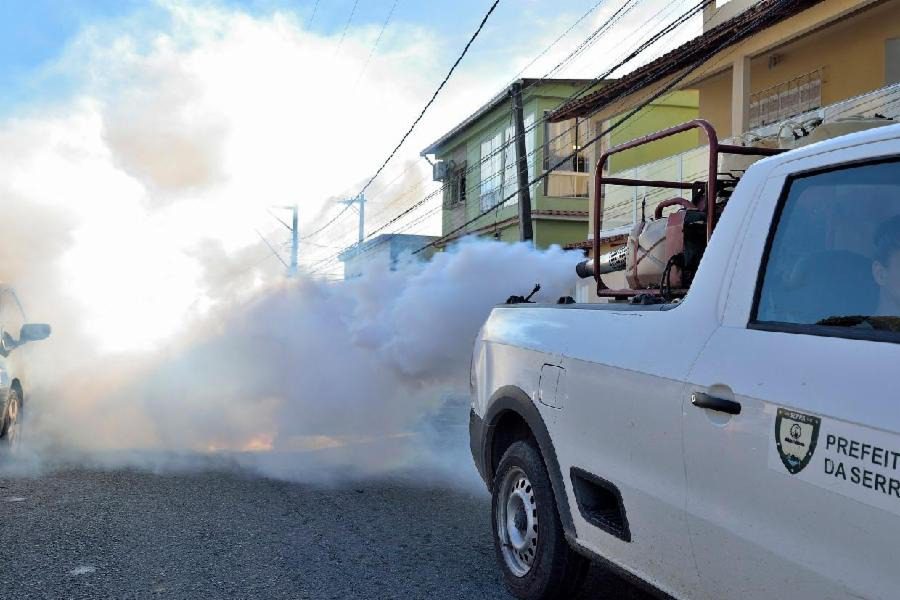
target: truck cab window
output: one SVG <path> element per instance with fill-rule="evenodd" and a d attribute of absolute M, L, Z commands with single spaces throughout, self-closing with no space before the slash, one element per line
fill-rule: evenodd
<path fill-rule="evenodd" d="M 790 179 L 770 245 L 754 319 L 757 324 L 786 325 L 789 330 L 806 327 L 815 333 L 840 335 L 850 330 L 865 337 L 865 332 L 878 332 L 874 337 L 900 337 L 900 159 L 832 169 Z"/>

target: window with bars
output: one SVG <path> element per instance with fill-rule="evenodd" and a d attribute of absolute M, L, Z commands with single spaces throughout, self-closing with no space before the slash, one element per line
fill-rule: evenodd
<path fill-rule="evenodd" d="M 450 174 L 445 197 L 444 208 L 454 208 L 464 206 L 466 201 L 466 188 L 467 184 L 466 179 L 466 164 L 464 163 L 458 167 Z"/>

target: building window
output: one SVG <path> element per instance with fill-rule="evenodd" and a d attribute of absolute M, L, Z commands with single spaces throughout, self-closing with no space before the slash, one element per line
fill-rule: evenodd
<path fill-rule="evenodd" d="M 508 125 L 503 131 L 482 142 L 481 147 L 481 210 L 486 211 L 503 201 L 503 206 L 511 206 L 517 204 L 518 181 L 515 130 L 514 125 Z M 534 178 L 534 114 L 528 114 L 524 119 L 526 157 L 529 181 Z"/>
<path fill-rule="evenodd" d="M 481 157 L 480 203 L 482 212 L 492 208 L 499 202 L 502 185 L 502 166 L 503 162 L 502 135 L 498 133 L 481 143 Z"/>
<path fill-rule="evenodd" d="M 584 197 L 588 196 L 587 177 L 589 162 L 586 155 L 586 143 L 590 141 L 589 128 L 590 120 L 577 118 L 551 124 L 545 120 L 545 134 L 543 168 L 545 172 L 553 169 L 552 173 L 544 179 L 544 192 L 546 196 L 557 197 Z"/>
<path fill-rule="evenodd" d="M 448 184 L 446 196 L 445 208 L 454 208 L 465 205 L 466 197 L 466 166 L 464 162 L 463 164 L 450 174 Z"/>

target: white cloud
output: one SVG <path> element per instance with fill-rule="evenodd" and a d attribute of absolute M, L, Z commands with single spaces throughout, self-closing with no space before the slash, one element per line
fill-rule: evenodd
<path fill-rule="evenodd" d="M 394 19 L 364 75 L 359 78 L 381 26 L 351 27 L 344 39 L 306 31 L 294 14 L 280 11 L 256 17 L 220 5 L 161 0 L 159 7 L 166 17 L 145 21 L 140 13 L 86 28 L 48 72 L 63 73 L 74 83 L 71 96 L 54 104 L 32 106 L 26 115 L 0 123 L 0 190 L 8 204 L 55 211 L 65 223 L 65 236 L 52 236 L 42 222 L 18 223 L 17 245 L 33 249 L 53 244 L 54 252 L 29 251 L 54 265 L 43 270 L 33 263 L 29 270 L 46 274 L 59 268 L 66 300 L 84 307 L 84 320 L 109 348 L 145 347 L 167 338 L 190 309 L 209 304 L 213 280 L 232 289 L 256 285 L 260 268 L 273 272 L 281 267 L 258 246 L 256 227 L 268 233 L 280 227 L 263 210 L 271 205 L 300 204 L 301 233 L 322 223 L 322 211 L 336 199 L 354 194 L 380 164 L 430 96 L 458 48 L 446 49 L 437 33 Z M 508 65 L 524 65 L 575 18 L 570 15 L 554 24 L 546 39 L 518 43 L 519 29 L 502 48 L 500 61 L 479 55 L 477 45 L 398 157 L 370 191 L 370 230 L 434 188 L 422 162 L 414 160 L 419 150 L 490 98 L 514 74 Z M 592 76 L 638 41 L 637 32 L 664 4 L 649 0 L 617 29 L 556 76 Z M 540 76 L 610 14 L 612 6 L 603 8 L 526 73 Z M 315 241 L 328 247 L 353 242 L 356 227 L 351 218 Z M 0 265 L 0 278 L 23 280 L 22 260 Z M 303 257 L 310 263 L 334 250 L 307 245 Z M 503 21 L 497 21 L 490 31 L 503 32 Z M 668 6 L 673 16 L 684 1 Z M 406 169 L 412 169 L 391 186 L 387 185 Z"/>
<path fill-rule="evenodd" d="M 247 255 L 242 249 L 258 243 L 255 227 L 270 232 L 274 222 L 263 210 L 272 205 L 300 203 L 301 230 L 318 217 L 330 198 L 355 192 L 418 111 L 432 84 L 436 37 L 417 28 L 396 22 L 359 85 L 355 85 L 377 34 L 369 27 L 349 31 L 339 49 L 337 38 L 311 34 L 289 13 L 255 17 L 226 8 L 167 2 L 168 27 L 146 30 L 140 20 L 130 18 L 88 28 L 72 43 L 53 70 L 64 71 L 77 83 L 70 99 L 49 106 L 33 107 L 27 116 L 0 124 L 0 190 L 17 204 L 50 207 L 69 216 L 71 246 L 58 261 L 65 274 L 63 290 L 86 308 L 85 322 L 113 349 L 150 344 L 169 336 L 210 278 L 204 275 L 208 253 L 197 251 L 203 243 L 218 243 L 218 258 Z M 24 239 L 29 246 L 47 244 L 40 223 L 18 223 L 32 233 Z M 0 277 L 22 279 L 22 274 L 0 273 Z M 386 180 L 403 167 L 399 161 Z"/>

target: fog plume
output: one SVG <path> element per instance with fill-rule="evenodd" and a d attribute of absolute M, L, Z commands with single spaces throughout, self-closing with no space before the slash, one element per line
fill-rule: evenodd
<path fill-rule="evenodd" d="M 428 419 L 446 403 L 466 397 L 471 343 L 491 308 L 511 294 L 526 294 L 537 281 L 543 285 L 539 299 L 552 300 L 569 292 L 575 257 L 558 249 L 539 253 L 526 245 L 470 240 L 426 263 L 410 262 L 393 271 L 387 264 L 371 263 L 363 277 L 345 282 L 328 282 L 301 277 L 264 288 L 249 300 L 226 301 L 204 317 L 195 319 L 159 351 L 106 355 L 70 345 L 88 341 L 52 338 L 30 352 L 37 367 L 30 391 L 27 450 L 40 459 L 58 462 L 63 455 L 90 462 L 164 469 L 174 453 L 224 454 L 266 474 L 291 478 L 333 478 L 341 473 L 374 474 L 435 459 L 435 439 L 429 439 Z M 468 464 L 458 437 L 444 450 Z M 460 422 L 449 424 L 462 431 L 465 413 L 455 413 Z"/>
<path fill-rule="evenodd" d="M 61 86 L 53 94 L 0 120 L 0 281 L 15 285 L 30 321 L 52 324 L 52 337 L 15 350 L 15 358 L 26 365 L 25 444 L 17 462 L 28 470 L 75 464 L 163 469 L 234 463 L 274 476 L 305 480 L 357 473 L 364 476 L 430 460 L 456 462 L 442 447 L 449 446 L 470 466 L 464 442 L 441 433 L 464 425 L 469 353 L 473 336 L 493 305 L 540 282 L 549 301 L 569 291 L 574 259 L 558 249 L 540 253 L 525 246 L 470 240 L 424 264 L 369 264 L 361 279 L 341 283 L 304 276 L 283 280 L 281 267 L 257 236 L 285 235 L 271 208 L 300 204 L 300 233 L 304 236 L 335 214 L 335 201 L 356 194 L 435 87 L 446 52 L 439 35 L 398 19 L 368 61 L 379 27 L 350 27 L 345 36 L 307 30 L 295 13 L 275 10 L 249 15 L 226 4 L 166 0 L 147 13 L 86 27 L 43 75 Z M 370 232 L 435 188 L 423 160 L 404 161 L 471 109 L 471 97 L 490 97 L 497 81 L 460 72 L 433 109 L 440 119 L 426 120 L 407 143 L 410 154 L 397 157 L 367 191 Z M 356 225 L 346 218 L 318 237 L 301 241 L 301 264 L 310 265 L 353 241 Z"/>

